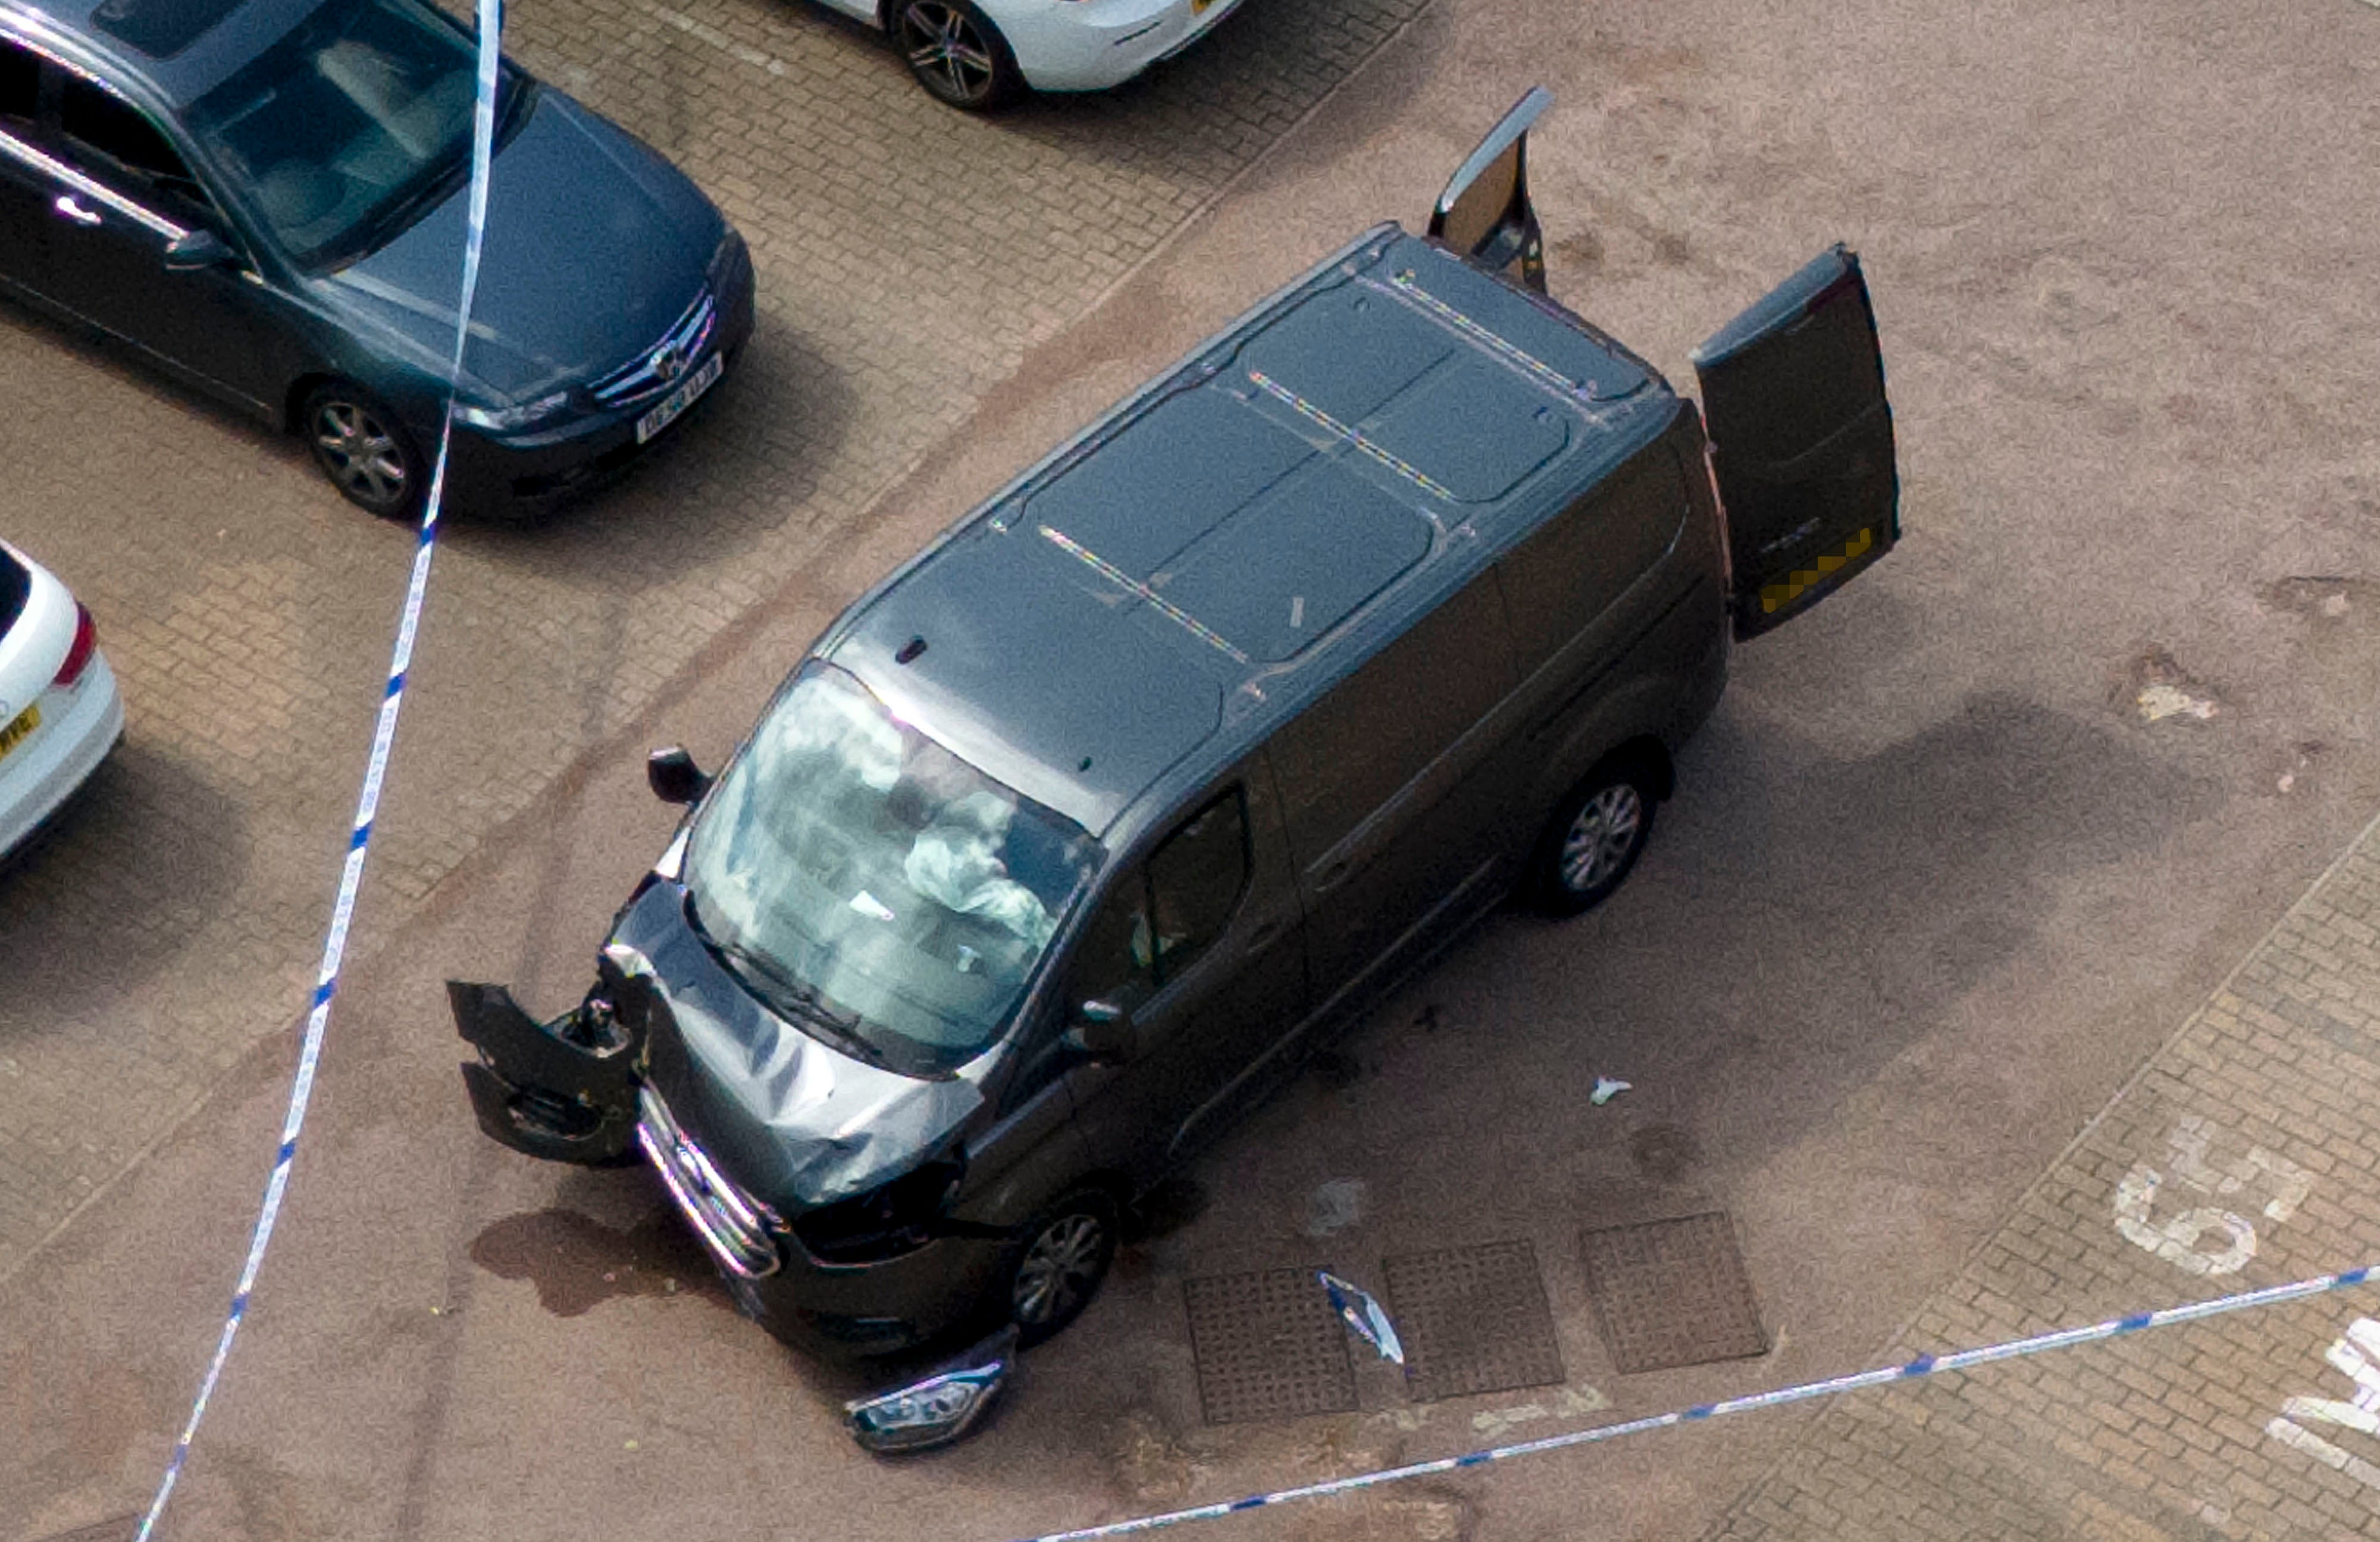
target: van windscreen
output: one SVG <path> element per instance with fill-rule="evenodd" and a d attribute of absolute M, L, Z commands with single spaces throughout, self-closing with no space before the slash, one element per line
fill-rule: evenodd
<path fill-rule="evenodd" d="M 1060 922 L 1098 866 L 1099 844 L 1077 824 L 998 783 L 893 715 L 852 675 L 814 661 L 783 692 L 703 807 L 690 836 L 686 870 L 691 917 L 720 961 L 781 1017 L 834 1047 L 906 1075 L 941 1075 L 993 1044 Z"/>

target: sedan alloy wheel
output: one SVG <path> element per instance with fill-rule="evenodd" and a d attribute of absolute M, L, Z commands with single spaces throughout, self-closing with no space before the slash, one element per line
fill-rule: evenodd
<path fill-rule="evenodd" d="M 419 461 L 402 427 L 384 407 L 357 390 L 334 386 L 316 392 L 306 406 L 304 423 L 310 447 L 319 467 L 345 497 L 373 514 L 393 517 L 410 514 L 419 496 Z"/>
<path fill-rule="evenodd" d="M 898 39 L 914 77 L 932 94 L 953 106 L 978 111 L 999 105 L 1014 95 L 1020 82 L 1003 41 L 981 13 L 963 0 L 905 0 L 897 16 Z"/>

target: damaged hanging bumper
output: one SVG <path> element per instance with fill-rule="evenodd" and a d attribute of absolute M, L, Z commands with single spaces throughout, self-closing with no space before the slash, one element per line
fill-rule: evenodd
<path fill-rule="evenodd" d="M 504 986 L 449 980 L 446 988 L 458 1033 L 479 1051 L 479 1059 L 462 1063 L 461 1073 L 480 1126 L 492 1138 L 536 1158 L 586 1164 L 606 1164 L 636 1160 L 638 1110 L 635 1038 L 601 994 L 551 1022 L 540 1023 L 519 1007 Z"/>

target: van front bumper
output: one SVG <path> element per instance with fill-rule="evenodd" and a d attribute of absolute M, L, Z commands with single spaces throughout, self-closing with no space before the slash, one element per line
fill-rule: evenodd
<path fill-rule="evenodd" d="M 781 1339 L 808 1350 L 839 1356 L 892 1354 L 933 1342 L 986 1312 L 1010 1239 L 988 1228 L 936 1237 L 892 1257 L 867 1263 L 825 1262 L 809 1255 L 785 1220 L 720 1171 L 636 1071 L 637 1043 L 606 1014 L 580 1008 L 544 1024 L 531 1017 L 499 986 L 449 981 L 449 996 L 458 1032 L 479 1053 L 460 1068 L 481 1132 L 504 1145 L 541 1159 L 595 1166 L 641 1160 L 655 1172 L 674 1206 L 710 1254 L 739 1308 Z"/>

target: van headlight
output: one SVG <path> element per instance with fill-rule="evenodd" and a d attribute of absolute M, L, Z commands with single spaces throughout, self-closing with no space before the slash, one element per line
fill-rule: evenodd
<path fill-rule="evenodd" d="M 867 1193 L 795 1216 L 789 1225 L 801 1245 L 817 1261 L 832 1264 L 880 1263 L 924 1247 L 936 1234 L 934 1226 L 962 1174 L 961 1163 L 945 1160 L 928 1163 Z"/>
<path fill-rule="evenodd" d="M 493 431 L 508 431 L 529 426 L 553 416 L 568 404 L 571 394 L 565 389 L 527 403 L 500 407 L 457 403 L 455 416 L 474 428 Z"/>
<path fill-rule="evenodd" d="M 976 1425 L 1010 1374 L 1019 1336 L 1012 1324 L 933 1376 L 917 1382 L 845 1405 L 845 1427 L 861 1447 L 874 1452 L 917 1451 L 954 1441 Z"/>

